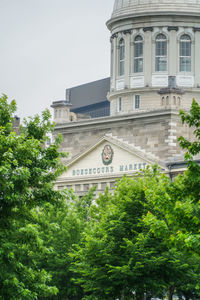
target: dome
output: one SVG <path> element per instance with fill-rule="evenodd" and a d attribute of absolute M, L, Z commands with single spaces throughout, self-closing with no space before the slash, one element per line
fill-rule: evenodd
<path fill-rule="evenodd" d="M 112 19 L 115 18 L 129 16 L 127 15 L 135 16 L 150 15 L 155 14 L 153 15 L 158 15 L 161 13 L 168 14 L 166 13 L 173 14 L 196 15 L 200 15 L 200 0 L 115 0 L 114 7 L 112 15 Z"/>

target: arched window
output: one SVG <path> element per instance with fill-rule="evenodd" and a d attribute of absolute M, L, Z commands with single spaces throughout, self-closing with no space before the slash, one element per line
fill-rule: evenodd
<path fill-rule="evenodd" d="M 122 76 L 124 75 L 125 69 L 125 43 L 123 39 L 121 39 L 119 43 L 119 75 Z"/>
<path fill-rule="evenodd" d="M 184 34 L 184 35 L 181 36 L 180 41 L 180 71 L 183 72 L 191 72 L 191 39 L 189 35 Z"/>
<path fill-rule="evenodd" d="M 134 41 L 134 71 L 135 73 L 142 72 L 143 72 L 143 40 L 141 36 L 136 36 L 136 37 Z"/>
<path fill-rule="evenodd" d="M 158 34 L 156 38 L 156 45 L 155 62 L 155 71 L 158 72 L 167 71 L 167 40 L 165 35 L 163 34 Z"/>

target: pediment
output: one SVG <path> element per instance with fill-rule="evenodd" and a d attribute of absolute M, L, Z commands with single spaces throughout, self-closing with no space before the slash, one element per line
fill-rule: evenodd
<path fill-rule="evenodd" d="M 130 175 L 139 171 L 147 168 L 147 166 L 152 165 L 158 163 L 163 170 L 165 166 L 161 166 L 158 160 L 153 154 L 147 153 L 143 150 L 135 146 L 110 135 L 106 135 L 98 142 L 90 147 L 88 150 L 75 157 L 72 161 L 68 163 L 66 172 L 64 172 L 60 178 L 64 179 L 64 178 L 72 180 L 73 179 L 75 180 L 89 178 L 101 178 L 113 176 L 116 177 L 120 177 L 125 174 Z"/>

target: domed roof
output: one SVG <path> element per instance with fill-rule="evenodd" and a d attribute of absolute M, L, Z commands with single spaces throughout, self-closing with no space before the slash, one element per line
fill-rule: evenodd
<path fill-rule="evenodd" d="M 112 14 L 112 18 L 121 17 L 129 15 L 133 15 L 137 16 L 144 15 L 148 15 L 164 13 L 179 14 L 190 14 L 196 14 L 194 15 L 200 14 L 200 0 L 115 0 L 113 13 Z"/>

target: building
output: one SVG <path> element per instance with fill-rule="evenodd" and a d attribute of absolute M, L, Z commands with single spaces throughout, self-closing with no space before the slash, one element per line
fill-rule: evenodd
<path fill-rule="evenodd" d="M 110 77 L 106 78 L 79 86 L 67 89 L 66 92 L 66 98 L 72 105 L 71 110 L 69 110 L 77 115 L 86 115 L 92 118 L 108 116 L 110 115 L 110 103 L 107 99 L 107 95 L 110 89 Z"/>
<path fill-rule="evenodd" d="M 63 135 L 62 150 L 70 153 L 67 163 L 68 169 L 59 179 L 56 184 L 58 188 L 73 187 L 80 196 L 93 185 L 97 185 L 97 192 L 104 190 L 107 184 L 110 189 L 114 186 L 116 179 L 125 174 L 130 176 L 149 165 L 157 163 L 164 172 L 172 176 L 183 170 L 185 166 L 183 158 L 184 154 L 180 148 L 177 139 L 181 134 L 192 140 L 192 129 L 182 125 L 179 115 L 179 108 L 189 110 L 193 98 L 199 101 L 200 91 L 200 0 L 115 0 L 114 7 L 111 19 L 107 21 L 107 26 L 111 33 L 111 65 L 110 88 L 107 98 L 110 103 L 110 116 L 97 114 L 98 118 L 92 118 L 87 109 L 94 108 L 98 101 L 93 103 L 91 99 L 85 99 L 84 105 L 70 98 L 68 90 L 66 99 L 62 101 L 57 101 L 52 104 L 56 124 L 55 134 L 59 133 Z M 71 112 L 72 102 L 76 103 L 76 107 Z M 97 97 L 100 103 L 104 102 Z"/>

